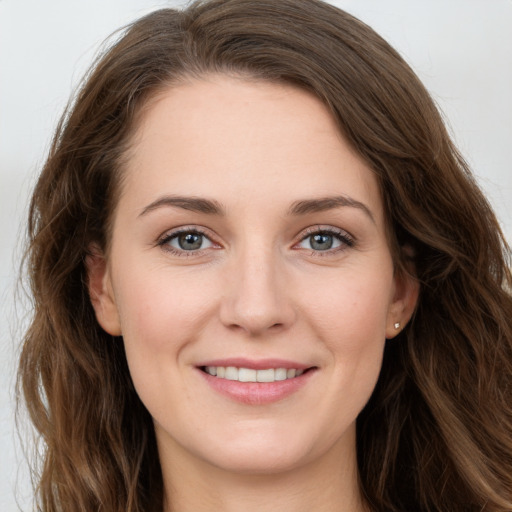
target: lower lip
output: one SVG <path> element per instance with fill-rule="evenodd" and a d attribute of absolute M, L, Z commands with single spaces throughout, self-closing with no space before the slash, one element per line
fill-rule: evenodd
<path fill-rule="evenodd" d="M 268 383 L 250 382 L 243 382 L 225 379 L 212 376 L 199 369 L 198 370 L 209 386 L 219 393 L 233 400 L 244 404 L 255 405 L 264 405 L 280 401 L 298 391 L 308 383 L 315 371 L 311 369 L 299 376 L 281 381 L 276 381 Z"/>

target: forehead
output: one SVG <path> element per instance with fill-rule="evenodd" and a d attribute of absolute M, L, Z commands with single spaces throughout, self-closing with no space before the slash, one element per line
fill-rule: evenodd
<path fill-rule="evenodd" d="M 379 187 L 375 175 L 343 138 L 333 117 L 323 103 L 310 93 L 291 86 L 224 76 L 214 75 L 172 86 L 162 91 L 150 101 L 140 113 L 131 146 L 126 158 L 123 196 L 130 200 L 134 209 L 152 201 L 158 193 L 185 195 L 212 196 L 220 202 L 255 204 L 258 197 L 276 203 L 289 203 L 307 196 L 327 196 L 335 194 L 348 194 L 357 199 L 371 204 L 377 218 L 382 216 Z"/>

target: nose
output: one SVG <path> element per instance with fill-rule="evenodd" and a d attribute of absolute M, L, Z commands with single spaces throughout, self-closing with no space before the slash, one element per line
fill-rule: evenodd
<path fill-rule="evenodd" d="M 252 337 L 256 337 L 273 332 L 287 329 L 295 320 L 295 312 L 289 292 L 289 287 L 283 265 L 278 256 L 272 254 L 270 250 L 263 254 L 263 252 L 248 254 L 250 251 L 240 254 L 230 269 L 220 310 L 220 317 L 223 324 L 230 329 L 240 330 Z"/>

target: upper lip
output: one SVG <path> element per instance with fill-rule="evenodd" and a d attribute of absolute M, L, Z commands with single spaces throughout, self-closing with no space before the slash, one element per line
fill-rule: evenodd
<path fill-rule="evenodd" d="M 208 366 L 217 367 L 232 367 L 253 369 L 257 370 L 274 368 L 297 369 L 305 370 L 312 367 L 312 365 L 305 364 L 294 361 L 275 358 L 257 359 L 249 359 L 241 357 L 239 358 L 233 358 L 217 359 L 205 361 L 197 365 L 199 367 L 204 367 Z"/>

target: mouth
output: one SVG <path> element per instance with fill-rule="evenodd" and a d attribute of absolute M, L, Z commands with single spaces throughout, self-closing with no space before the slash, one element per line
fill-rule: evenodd
<path fill-rule="evenodd" d="M 248 405 L 262 405 L 275 403 L 295 395 L 303 388 L 309 387 L 308 383 L 315 381 L 314 376 L 320 368 L 295 361 L 279 358 L 253 359 L 230 357 L 232 358 L 203 361 L 196 366 L 199 375 L 203 377 L 203 381 L 214 391 L 233 401 Z"/>
<path fill-rule="evenodd" d="M 271 383 L 289 380 L 297 378 L 306 373 L 316 368 L 315 367 L 305 368 L 286 368 L 282 367 L 258 369 L 230 366 L 201 366 L 200 370 L 218 379 L 221 379 L 246 383 Z"/>

